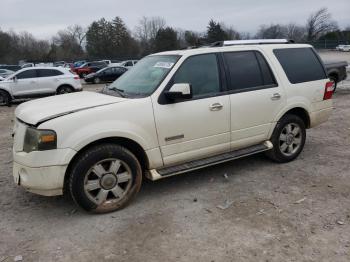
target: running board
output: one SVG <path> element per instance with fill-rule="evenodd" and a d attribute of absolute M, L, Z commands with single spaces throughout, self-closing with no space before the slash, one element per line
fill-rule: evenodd
<path fill-rule="evenodd" d="M 274 147 L 270 141 L 265 141 L 264 143 L 252 146 L 234 151 L 214 156 L 198 160 L 195 160 L 187 163 L 169 167 L 158 169 L 159 170 L 153 169 L 148 171 L 146 177 L 153 181 L 172 176 L 184 173 L 198 169 L 217 164 L 233 160 L 254 154 L 266 151 L 271 149 Z"/>

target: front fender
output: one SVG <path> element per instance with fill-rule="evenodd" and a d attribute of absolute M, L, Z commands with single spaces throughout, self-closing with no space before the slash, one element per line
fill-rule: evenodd
<path fill-rule="evenodd" d="M 131 99 L 122 103 L 111 104 L 104 106 L 87 109 L 59 117 L 43 123 L 38 127 L 41 129 L 49 129 L 54 130 L 57 134 L 57 144 L 58 148 L 70 148 L 78 151 L 87 145 L 93 142 L 104 138 L 117 137 L 127 138 L 132 140 L 139 144 L 145 150 L 149 150 L 158 147 L 158 140 L 154 120 L 152 103 L 149 97 L 140 99 Z"/>

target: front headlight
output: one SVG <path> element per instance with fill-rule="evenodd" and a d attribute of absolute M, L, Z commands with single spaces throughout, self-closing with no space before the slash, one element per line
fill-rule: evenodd
<path fill-rule="evenodd" d="M 57 147 L 57 136 L 54 130 L 43 130 L 37 129 L 30 127 L 28 127 L 26 131 L 25 136 L 24 142 L 23 151 L 27 153 L 34 151 L 40 151 L 56 149 Z"/>

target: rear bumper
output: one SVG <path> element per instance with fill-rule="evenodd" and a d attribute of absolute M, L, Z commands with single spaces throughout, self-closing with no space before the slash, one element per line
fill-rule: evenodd
<path fill-rule="evenodd" d="M 310 126 L 311 128 L 319 125 L 327 121 L 331 114 L 334 108 L 333 107 L 329 107 L 331 108 L 328 108 L 312 112 L 310 115 Z"/>

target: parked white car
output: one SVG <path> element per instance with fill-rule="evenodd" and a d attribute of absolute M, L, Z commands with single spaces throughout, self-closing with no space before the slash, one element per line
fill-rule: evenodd
<path fill-rule="evenodd" d="M 13 99 L 40 97 L 51 95 L 68 93 L 82 90 L 82 85 L 78 76 L 63 68 L 53 67 L 31 67 L 22 69 L 4 79 L 4 80 L 0 82 L 0 105 L 9 105 Z"/>
<path fill-rule="evenodd" d="M 119 63 L 111 63 L 107 66 L 121 66 L 129 69 L 136 65 L 139 60 L 125 60 L 127 61 L 123 61 Z"/>
<path fill-rule="evenodd" d="M 152 180 L 156 180 L 253 154 L 264 152 L 273 160 L 281 163 L 294 160 L 303 149 L 306 137 L 306 129 L 314 127 L 326 121 L 332 112 L 333 82 L 329 81 L 320 58 L 310 45 L 300 44 L 288 44 L 284 41 L 259 40 L 255 42 L 223 42 L 223 46 L 165 52 L 148 56 L 140 61 L 136 66 L 105 89 L 103 93 L 83 92 L 31 101 L 18 106 L 15 113 L 14 141 L 13 156 L 14 160 L 13 173 L 15 183 L 34 193 L 49 196 L 70 192 L 76 203 L 86 210 L 100 213 L 113 211 L 125 207 L 140 189 L 143 175 Z"/>
<path fill-rule="evenodd" d="M 338 45 L 336 48 L 336 50 L 341 51 L 350 51 L 350 45 Z"/>

